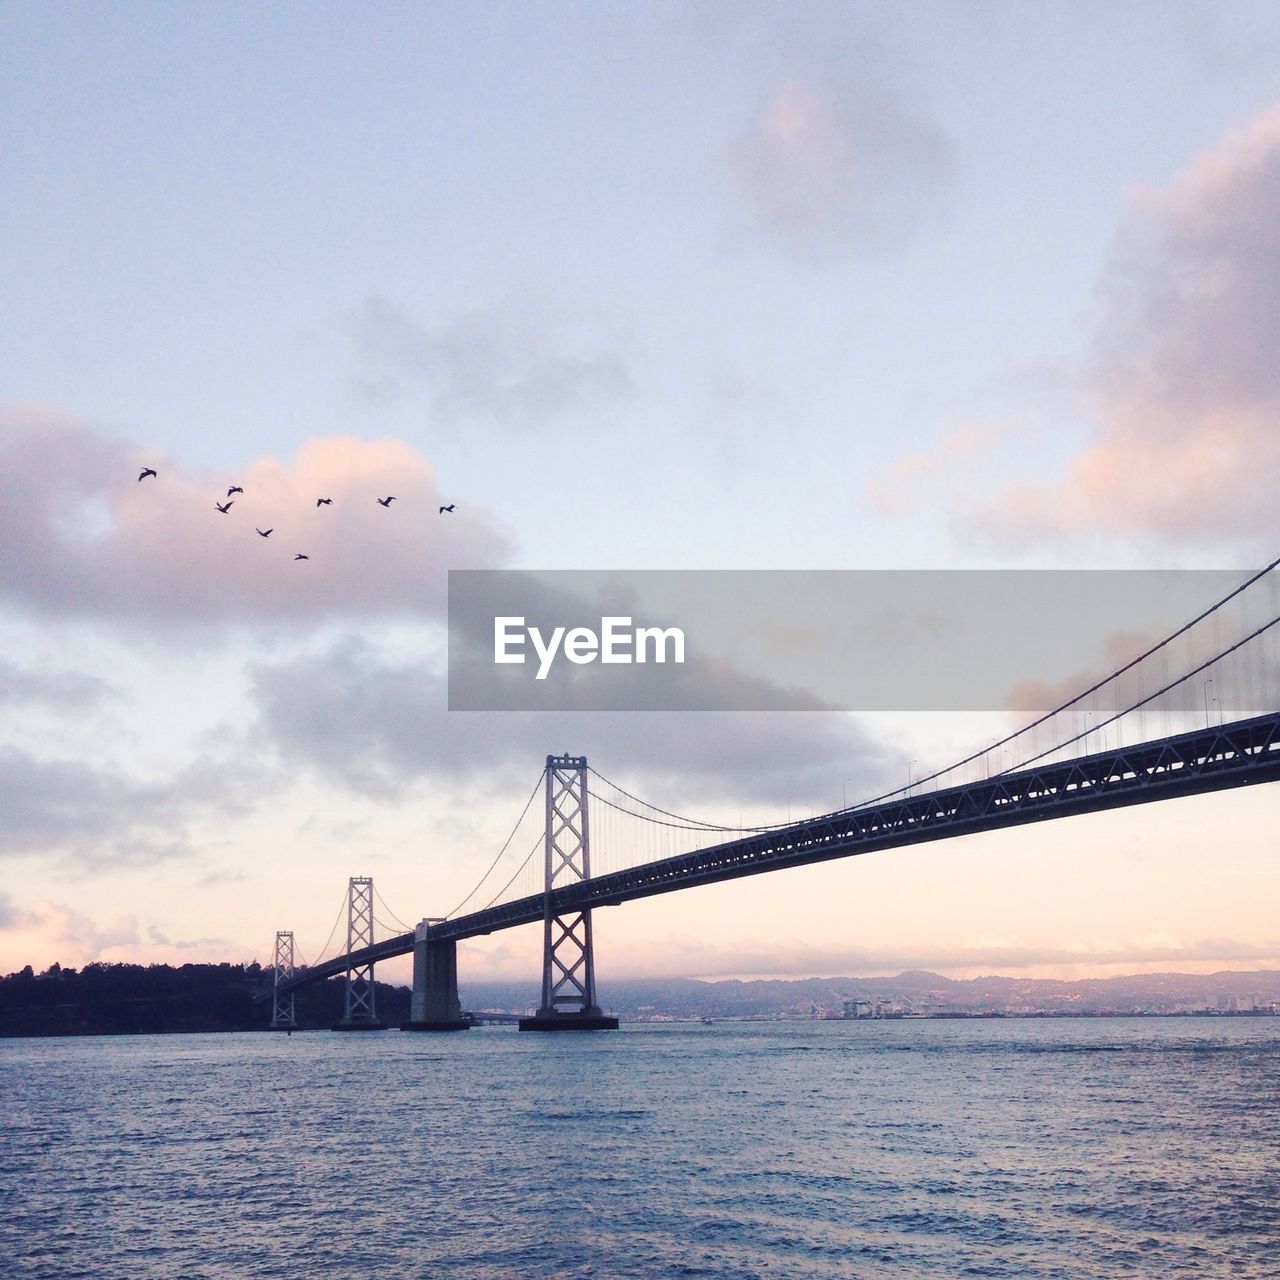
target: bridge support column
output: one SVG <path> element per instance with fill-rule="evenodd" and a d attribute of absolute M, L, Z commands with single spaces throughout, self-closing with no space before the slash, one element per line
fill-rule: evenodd
<path fill-rule="evenodd" d="M 434 941 L 429 938 L 430 920 L 423 920 L 415 928 L 414 971 L 410 1021 L 401 1025 L 401 1031 L 453 1031 L 470 1029 L 471 1020 L 462 1016 L 457 986 L 456 943 L 453 939 Z"/>
<path fill-rule="evenodd" d="M 386 1024 L 379 1022 L 376 1015 L 376 998 L 372 963 L 347 968 L 344 1017 L 332 1030 L 346 1031 L 386 1030 Z M 373 882 L 371 877 L 351 877 L 349 881 L 347 954 L 370 946 L 374 943 Z"/>
<path fill-rule="evenodd" d="M 544 958 L 541 1006 L 535 1016 L 519 1020 L 521 1031 L 544 1031 L 618 1029 L 618 1018 L 604 1015 L 596 1002 L 591 912 L 589 908 L 558 913 L 553 909 L 552 892 L 590 877 L 587 772 L 586 757 L 547 756 L 545 777 L 546 788 Z"/>
<path fill-rule="evenodd" d="M 291 1031 L 297 1028 L 293 992 L 281 995 L 279 989 L 283 981 L 294 976 L 294 936 L 292 931 L 277 931 L 273 961 L 272 1019 L 270 1029 Z"/>

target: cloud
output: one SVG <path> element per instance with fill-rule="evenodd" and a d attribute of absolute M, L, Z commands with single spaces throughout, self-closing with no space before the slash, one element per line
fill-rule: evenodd
<path fill-rule="evenodd" d="M 0 656 L 0 705 L 17 705 L 36 704 L 59 710 L 82 710 L 100 702 L 112 691 L 107 682 L 98 677 L 74 672 L 43 672 L 22 668 Z"/>
<path fill-rule="evenodd" d="M 135 945 L 140 942 L 136 916 L 122 916 L 109 926 L 100 928 L 84 915 L 65 905 L 47 901 L 40 902 L 30 909 L 14 907 L 6 895 L 0 895 L 0 931 L 24 934 L 23 943 L 30 947 L 32 954 L 52 958 L 59 951 L 69 965 L 92 961 L 110 948 Z"/>
<path fill-rule="evenodd" d="M 631 395 L 633 383 L 629 365 L 621 356 L 602 345 L 596 332 L 574 332 L 543 313 L 514 310 L 504 313 L 475 311 L 443 325 L 426 326 L 390 300 L 375 296 L 367 299 L 357 320 L 357 333 L 363 349 L 395 373 L 427 387 L 440 418 L 445 422 L 461 414 L 478 417 L 518 432 L 577 407 L 613 402 Z"/>
<path fill-rule="evenodd" d="M 439 616 L 443 609 L 447 567 L 488 567 L 507 557 L 508 541 L 486 513 L 463 502 L 451 518 L 438 517 L 437 506 L 446 499 L 428 462 L 405 443 L 330 437 L 308 440 L 290 463 L 266 456 L 247 462 L 230 475 L 194 474 L 178 462 L 101 435 L 90 427 L 53 411 L 9 408 L 0 412 L 0 541 L 7 549 L 0 563 L 0 599 L 46 616 L 233 625 L 347 617 Z M 245 489 L 225 516 L 213 508 L 233 482 Z M 157 468 L 158 477 L 136 480 L 142 463 Z M 398 500 L 385 510 L 374 500 L 390 494 Z M 272 529 L 270 540 L 258 537 L 254 528 Z M 332 506 L 316 508 L 321 496 L 333 498 Z M 293 561 L 299 551 L 311 560 Z"/>
<path fill-rule="evenodd" d="M 268 770 L 201 760 L 162 783 L 139 781 L 113 770 L 99 769 L 81 762 L 40 760 L 16 748 L 0 748 L 0 857 L 50 853 L 77 867 L 149 864 L 162 859 L 189 855 L 185 824 L 203 813 L 217 813 L 221 819 L 244 810 L 274 784 L 274 775 Z"/>
<path fill-rule="evenodd" d="M 1186 727 L 1166 717 L 1190 714 L 1198 724 L 1260 714 L 1276 705 L 1280 692 L 1274 667 L 1267 659 L 1262 637 L 1240 648 L 1233 657 L 1199 671 L 1200 666 L 1253 630 L 1257 619 L 1224 611 L 1199 625 L 1113 680 L 1107 679 L 1164 640 L 1172 629 L 1122 630 L 1109 633 L 1103 640 L 1098 659 L 1055 680 L 1023 680 L 1012 685 L 1005 705 L 1020 721 L 1064 704 L 1105 681 L 1100 692 L 1081 698 L 1072 714 L 1074 732 L 1081 733 L 1089 723 L 1081 716 L 1091 716 L 1095 724 L 1106 721 L 1125 708 L 1145 704 L 1136 726 L 1131 712 L 1126 723 L 1148 737 L 1166 716 L 1163 733 Z M 1157 690 L 1171 684 L 1175 686 L 1155 697 Z"/>
<path fill-rule="evenodd" d="M 66 967 L 79 967 L 92 962 L 110 963 L 181 964 L 195 961 L 222 962 L 235 954 L 238 948 L 224 938 L 173 940 L 153 924 L 145 929 L 145 940 L 137 917 L 128 913 L 103 926 L 68 905 L 47 900 L 39 901 L 29 908 L 16 907 L 6 895 L 0 894 L 0 941 L 0 953 L 8 957 L 6 964 L 30 964 L 39 971 L 56 961 Z"/>
<path fill-rule="evenodd" d="M 867 492 L 879 513 L 885 516 L 899 516 L 930 505 L 936 498 L 936 483 L 942 483 L 953 489 L 960 474 L 970 478 L 975 464 L 985 464 L 993 448 L 1015 432 L 1018 425 L 1009 420 L 988 422 L 966 422 L 949 425 L 941 432 L 932 448 L 915 453 L 902 455 L 867 481 Z"/>
<path fill-rule="evenodd" d="M 945 134 L 918 103 L 909 103 L 898 93 L 866 44 L 831 55 L 802 58 L 803 67 L 771 88 L 752 119 L 730 143 L 725 163 L 747 219 L 759 233 L 792 257 L 818 263 L 895 246 L 908 238 L 946 193 L 952 169 L 952 147 Z"/>
<path fill-rule="evenodd" d="M 816 630 L 810 632 L 808 662 L 799 672 L 794 663 L 775 678 L 750 673 L 737 661 L 723 658 L 716 642 L 690 646 L 682 661 L 577 664 L 564 661 L 552 664 L 542 681 L 534 677 L 535 663 L 494 664 L 495 618 L 519 616 L 546 637 L 557 628 L 599 627 L 602 617 L 643 617 L 645 626 L 669 628 L 686 619 L 685 607 L 668 605 L 656 611 L 644 601 L 644 587 L 628 577 L 569 571 L 567 578 L 512 570 L 457 574 L 450 583 L 449 695 L 451 707 L 467 710 L 658 710 L 662 711 L 831 710 L 831 705 L 801 686 L 822 638 Z M 740 589 L 727 596 L 721 579 L 721 604 L 708 612 L 735 626 L 752 608 Z M 775 662 L 795 649 L 776 644 L 777 637 L 752 626 L 747 633 L 759 637 Z M 780 608 L 776 593 L 754 604 L 772 620 Z M 702 603 L 710 604 L 716 588 L 706 585 Z"/>
<path fill-rule="evenodd" d="M 1280 363 L 1275 359 L 1274 336 L 1280 329 L 1280 105 L 1200 156 L 1166 188 L 1138 192 L 1101 285 L 1101 317 L 1088 367 L 1078 378 L 1078 397 L 1093 434 L 1061 474 L 1049 481 L 1012 482 L 971 523 L 1000 540 L 1061 539 L 1096 533 L 1188 544 L 1270 545 L 1274 497 L 1280 478 Z"/>
<path fill-rule="evenodd" d="M 664 802 L 785 802 L 788 798 L 833 797 L 846 777 L 868 791 L 903 772 L 903 757 L 869 737 L 854 718 L 829 711 L 760 713 L 564 712 L 448 712 L 446 681 L 425 663 L 389 661 L 364 640 L 346 639 L 304 659 L 253 667 L 252 695 L 258 709 L 257 737 L 274 746 L 286 766 L 303 765 L 360 793 L 395 796 L 422 779 L 474 780 L 485 790 L 525 784 L 539 771 L 547 753 L 566 750 L 586 754 L 607 774 L 648 784 Z"/>
<path fill-rule="evenodd" d="M 223 939 L 212 937 L 193 939 L 171 939 L 165 932 L 155 925 L 147 926 L 148 957 L 154 964 L 160 961 L 154 957 L 156 948 L 179 953 L 195 951 L 217 955 L 219 947 L 225 948 L 227 944 Z M 113 947 L 127 945 L 123 943 L 112 943 Z M 136 937 L 132 942 L 137 942 Z"/>

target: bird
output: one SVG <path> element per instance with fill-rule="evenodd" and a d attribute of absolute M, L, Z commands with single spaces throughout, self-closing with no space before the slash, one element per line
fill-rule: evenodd
<path fill-rule="evenodd" d="M 224 504 L 215 502 L 215 506 L 219 512 L 224 514 L 228 513 L 230 507 L 234 505 L 233 501 L 229 501 Z"/>
<path fill-rule="evenodd" d="M 316 502 L 317 508 L 323 505 L 332 505 L 332 498 L 318 498 Z"/>
<path fill-rule="evenodd" d="M 452 513 L 456 504 L 451 503 L 447 505 L 441 505 L 439 508 L 439 515 L 447 512 Z"/>
<path fill-rule="evenodd" d="M 394 495 L 390 495 L 385 498 L 377 499 L 378 504 L 389 508 L 389 504 L 393 501 L 396 500 Z"/>
<path fill-rule="evenodd" d="M 265 538 L 269 537 L 274 528 L 263 531 L 260 529 L 256 529 L 256 532 L 261 536 Z"/>
<path fill-rule="evenodd" d="M 309 560 L 309 556 L 301 553 L 297 553 L 294 557 L 294 561 L 305 560 Z"/>
<path fill-rule="evenodd" d="M 242 488 L 238 486 L 233 486 L 228 489 L 226 497 L 227 496 L 228 498 L 235 494 L 244 492 Z"/>
<path fill-rule="evenodd" d="M 148 476 L 156 477 L 157 473 L 155 470 L 148 467 L 144 467 L 139 475 L 138 480 L 140 482 Z"/>

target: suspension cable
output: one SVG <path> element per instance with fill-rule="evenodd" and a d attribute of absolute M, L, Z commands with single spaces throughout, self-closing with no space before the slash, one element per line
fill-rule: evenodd
<path fill-rule="evenodd" d="M 793 824 L 788 823 L 766 824 L 759 826 L 734 826 L 707 822 L 703 820 L 685 816 L 664 809 L 632 794 L 588 765 L 588 770 L 603 782 L 634 802 L 670 818 L 690 829 L 701 829 L 713 832 L 732 832 L 753 833 L 782 828 Z M 653 822 L 658 825 L 674 825 L 666 823 L 659 823 L 640 814 L 632 814 L 644 820 Z M 607 804 L 607 800 L 593 792 L 592 794 Z M 622 808 L 621 812 L 631 812 Z"/>
<path fill-rule="evenodd" d="M 413 928 L 407 924 L 396 915 L 377 889 L 375 884 L 373 887 L 373 891 L 376 898 L 393 922 L 401 929 L 406 932 L 413 932 Z"/>
<path fill-rule="evenodd" d="M 1264 624 L 1226 649 L 1127 708 L 1022 762 L 1018 766 L 996 772 L 996 777 L 1006 776 L 1019 771 L 1038 760 L 1078 741 L 1082 738 L 1094 733 L 1197 675 L 1280 623 L 1280 613 Z"/>
<path fill-rule="evenodd" d="M 749 832 L 756 833 L 771 829 L 771 827 L 731 827 L 689 822 L 676 822 L 666 821 L 626 808 L 593 790 L 588 789 L 588 794 L 591 798 L 616 811 L 656 826 L 714 834 Z M 654 806 L 646 806 L 660 812 L 665 812 Z"/>
<path fill-rule="evenodd" d="M 314 967 L 319 964 L 326 953 L 341 920 L 344 908 L 348 908 L 348 899 L 345 894 L 328 937 L 310 966 L 300 966 L 305 968 Z"/>
<path fill-rule="evenodd" d="M 544 781 L 546 770 L 544 768 L 509 835 L 491 864 L 473 888 L 445 918 L 451 918 L 457 915 L 477 893 L 494 870 L 509 847 Z"/>
<path fill-rule="evenodd" d="M 529 852 L 507 882 L 481 910 L 486 910 L 497 902 L 520 874 L 528 865 L 534 854 L 543 843 L 543 837 L 539 836 L 532 845 Z"/>
<path fill-rule="evenodd" d="M 1174 642 L 1280 566 L 1279 556 L 1262 569 L 1254 573 L 1213 604 L 1168 635 L 1107 675 L 1060 704 L 1000 739 L 951 764 L 840 811 L 846 812 L 871 806 L 911 791 L 989 755 L 1042 725 L 1113 682 Z M 628 809 L 593 791 L 589 793 L 594 799 L 620 812 L 655 825 L 694 831 L 749 834 L 782 829 L 796 824 L 788 822 L 750 826 L 734 826 L 711 823 L 672 812 L 634 795 L 589 765 L 589 772 L 632 802 L 675 821 L 666 822 Z M 1100 723 L 1024 760 L 1020 765 L 997 771 L 996 777 L 1012 772 L 1077 741 L 1151 702 L 1269 629 L 1280 619 L 1279 615 L 1272 621 L 1198 667 Z"/>
<path fill-rule="evenodd" d="M 902 794 L 963 767 L 999 749 L 1075 705 L 1166 647 L 1280 565 L 1279 556 L 1261 570 L 1255 573 L 1214 604 L 1150 648 L 1088 688 L 1005 737 L 953 763 L 902 786 L 857 803 L 842 812 L 867 807 Z M 1101 726 L 1095 725 L 1087 731 L 1093 733 Z M 1086 735 L 1082 733 L 1059 747 Z M 1041 758 L 1047 752 L 1042 752 L 1032 760 Z M 1151 700 L 1145 699 L 1130 710 Z M 1176 681 L 1165 688 L 1175 687 Z"/>

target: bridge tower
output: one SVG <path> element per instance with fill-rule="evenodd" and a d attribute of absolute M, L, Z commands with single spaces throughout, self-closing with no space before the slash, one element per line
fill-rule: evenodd
<path fill-rule="evenodd" d="M 372 962 L 348 966 L 346 974 L 344 1017 L 333 1029 L 347 1031 L 370 1030 L 386 1030 L 386 1025 L 377 1020 Z M 372 945 L 374 941 L 373 882 L 371 877 L 350 877 L 348 895 L 348 919 L 347 954 Z"/>
<path fill-rule="evenodd" d="M 280 930 L 276 934 L 273 964 L 273 992 L 271 1029 L 291 1031 L 297 1027 L 293 992 L 282 995 L 279 990 L 281 983 L 294 975 L 294 932 Z"/>
<path fill-rule="evenodd" d="M 520 1020 L 520 1030 L 589 1030 L 618 1028 L 618 1018 L 604 1015 L 596 1002 L 591 913 L 590 908 L 557 910 L 556 892 L 590 878 L 587 767 L 586 756 L 547 756 L 545 775 L 546 786 L 544 952 L 541 1006 L 535 1016 Z"/>

